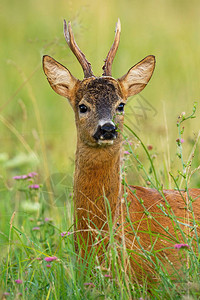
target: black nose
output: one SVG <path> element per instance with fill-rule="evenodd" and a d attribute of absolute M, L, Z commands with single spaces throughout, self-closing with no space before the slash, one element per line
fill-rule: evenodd
<path fill-rule="evenodd" d="M 115 133 L 116 127 L 114 124 L 110 123 L 107 123 L 102 126 L 101 127 L 101 132 L 102 134 Z"/>
<path fill-rule="evenodd" d="M 98 128 L 94 136 L 95 139 L 98 140 L 112 140 L 116 139 L 117 135 L 116 129 L 118 128 L 114 125 L 116 124 L 111 123 L 107 122 L 109 123 L 106 123 L 100 126 L 98 126 Z"/>

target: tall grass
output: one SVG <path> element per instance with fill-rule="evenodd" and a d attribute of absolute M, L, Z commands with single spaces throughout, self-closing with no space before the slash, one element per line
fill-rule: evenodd
<path fill-rule="evenodd" d="M 61 186 L 63 181 L 62 173 L 51 179 L 51 189 L 54 205 L 50 202 L 49 192 L 46 186 L 38 184 L 38 176 L 34 173 L 30 173 L 25 176 L 17 176 L 9 187 L 5 184 L 1 187 L 5 198 L 2 214 L 2 223 L 10 226 L 4 226 L 1 234 L 2 246 L 1 275 L 1 290 L 5 297 L 9 299 L 20 297 L 27 299 L 64 299 L 69 296 L 73 299 L 92 299 L 96 298 L 117 299 L 160 299 L 161 295 L 163 299 L 183 299 L 188 296 L 192 299 L 198 299 L 200 294 L 199 286 L 199 238 L 196 231 L 192 240 L 181 228 L 180 223 L 169 206 L 167 210 L 160 204 L 160 214 L 164 216 L 167 214 L 176 227 L 176 231 L 181 234 L 186 246 L 179 250 L 173 249 L 179 235 L 170 236 L 166 227 L 164 236 L 156 238 L 171 239 L 172 251 L 179 251 L 179 258 L 182 263 L 181 270 L 174 269 L 174 275 L 168 274 L 167 265 L 170 261 L 163 262 L 160 258 L 159 252 L 154 251 L 155 236 L 153 232 L 149 232 L 152 237 L 151 250 L 144 249 L 129 217 L 129 206 L 127 202 L 127 220 L 130 224 L 139 246 L 138 254 L 126 249 L 126 245 L 122 239 L 120 243 L 116 237 L 116 233 L 113 227 L 109 202 L 106 200 L 107 212 L 108 232 L 106 233 L 107 243 L 105 248 L 105 234 L 97 229 L 98 241 L 97 246 L 89 249 L 84 256 L 80 255 L 83 244 L 78 238 L 74 242 L 74 234 L 71 201 L 72 194 L 64 194 L 66 210 L 59 209 L 60 197 L 63 191 Z M 130 137 L 124 136 L 125 145 L 127 158 L 121 175 L 126 176 L 127 168 L 131 168 L 130 161 L 134 160 L 148 185 L 152 185 L 163 196 L 159 178 L 152 159 L 153 155 L 149 152 L 140 138 L 129 128 L 133 138 L 139 141 L 148 158 L 150 165 L 150 169 L 146 170 L 139 157 L 133 150 L 136 142 L 130 145 Z M 183 176 L 185 182 L 185 190 L 188 191 L 188 181 L 189 175 L 185 172 L 185 168 L 190 165 L 183 160 L 183 122 L 190 120 L 194 117 L 196 106 L 190 115 L 181 115 L 177 124 L 179 135 L 177 142 L 177 158 L 182 161 L 183 170 L 178 170 L 179 178 L 172 174 L 176 187 L 179 191 L 180 180 Z M 144 259 L 154 271 L 157 282 L 151 283 L 146 281 L 148 274 L 144 275 L 143 283 L 138 282 L 131 272 L 129 260 L 135 258 L 135 254 Z M 142 204 L 147 217 L 156 220 L 155 216 L 148 211 L 140 199 L 136 199 Z M 190 229 L 195 231 L 200 222 L 193 216 L 192 224 Z M 99 258 L 98 251 L 104 249 L 104 262 Z M 192 205 L 193 199 L 189 197 L 188 208 L 193 212 Z M 47 217 L 52 209 L 55 213 L 51 218 Z M 6 215 L 8 204 L 12 206 Z M 57 196 L 56 186 L 59 191 Z M 59 220 L 55 217 L 59 214 Z M 126 192 L 124 196 L 126 202 Z"/>

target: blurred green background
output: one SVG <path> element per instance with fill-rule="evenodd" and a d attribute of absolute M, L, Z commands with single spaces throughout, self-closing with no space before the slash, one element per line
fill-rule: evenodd
<path fill-rule="evenodd" d="M 177 167 L 176 148 L 177 129 L 176 124 L 178 116 L 182 111 L 188 114 L 192 111 L 193 103 L 197 101 L 197 118 L 186 123 L 184 137 L 184 154 L 186 159 L 190 152 L 199 129 L 200 119 L 199 115 L 200 53 L 200 2 L 196 0 L 189 1 L 183 0 L 156 0 L 148 1 L 124 0 L 94 1 L 84 0 L 64 1 L 30 0 L 8 1 L 2 0 L 0 6 L 0 55 L 1 61 L 0 84 L 1 93 L 0 110 L 0 158 L 1 176 L 12 176 L 30 170 L 37 170 L 44 180 L 49 174 L 58 172 L 67 173 L 70 181 L 72 182 L 74 163 L 74 153 L 76 145 L 76 132 L 72 110 L 66 99 L 60 97 L 51 89 L 44 75 L 41 62 L 44 54 L 52 56 L 68 68 L 79 79 L 83 78 L 82 69 L 68 48 L 63 36 L 63 19 L 71 20 L 76 40 L 79 46 L 93 66 L 94 72 L 97 76 L 101 75 L 101 67 L 114 38 L 115 24 L 119 16 L 122 26 L 121 39 L 119 49 L 113 64 L 113 77 L 118 78 L 125 74 L 129 68 L 149 54 L 156 55 L 156 68 L 153 76 L 149 84 L 141 94 L 130 99 L 129 103 L 126 108 L 127 116 L 126 121 L 140 137 L 146 145 L 152 144 L 157 166 L 165 172 Z M 195 166 L 199 163 L 199 151 L 196 151 Z M 130 183 L 138 183 L 137 175 Z M 193 185 L 200 185 L 197 177 Z"/>

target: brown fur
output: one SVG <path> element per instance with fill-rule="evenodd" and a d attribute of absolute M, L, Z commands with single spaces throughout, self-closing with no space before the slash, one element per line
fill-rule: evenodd
<path fill-rule="evenodd" d="M 44 71 L 51 86 L 57 93 L 68 99 L 75 113 L 77 132 L 77 144 L 74 183 L 74 198 L 75 216 L 77 223 L 76 229 L 80 234 L 83 244 L 88 242 L 88 252 L 94 244 L 98 245 L 96 238 L 100 230 L 106 244 L 109 240 L 107 199 L 110 206 L 116 242 L 131 251 L 131 270 L 137 277 L 148 276 L 154 277 L 153 265 L 146 262 L 144 251 L 151 251 L 158 254 L 163 264 L 168 260 L 169 272 L 172 264 L 177 269 L 181 267 L 177 254 L 173 247 L 175 243 L 186 242 L 181 234 L 180 227 L 188 236 L 196 238 L 194 232 L 186 225 L 192 225 L 192 218 L 189 206 L 189 196 L 194 200 L 193 204 L 194 214 L 199 223 L 200 209 L 199 202 L 200 190 L 196 189 L 189 190 L 189 194 L 172 190 L 164 190 L 161 195 L 157 190 L 141 187 L 134 187 L 126 188 L 121 184 L 120 169 L 123 157 L 122 152 L 122 140 L 120 132 L 112 143 L 106 142 L 102 144 L 97 142 L 94 138 L 94 134 L 97 130 L 100 121 L 107 120 L 115 122 L 120 130 L 123 130 L 124 115 L 116 112 L 120 103 L 126 103 L 127 97 L 137 94 L 146 86 L 152 75 L 155 65 L 155 57 L 150 55 L 134 66 L 123 76 L 117 80 L 109 76 L 85 78 L 81 81 L 76 79 L 66 68 L 48 56 L 44 56 L 43 61 Z M 79 105 L 86 105 L 88 110 L 85 114 L 80 114 Z M 173 213 L 179 221 L 177 224 L 173 219 Z M 123 196 L 126 190 L 127 198 Z M 162 204 L 164 208 L 157 207 Z M 131 204 L 128 209 L 127 203 Z"/>

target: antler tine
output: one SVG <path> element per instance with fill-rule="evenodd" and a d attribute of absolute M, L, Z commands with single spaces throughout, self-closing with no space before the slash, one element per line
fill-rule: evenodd
<path fill-rule="evenodd" d="M 75 41 L 71 26 L 71 22 L 68 23 L 68 27 L 66 22 L 64 19 L 64 35 L 67 43 L 69 47 L 76 57 L 81 65 L 84 73 L 84 77 L 86 78 L 94 76 L 92 70 L 91 65 L 87 60 L 85 56 L 79 48 Z"/>
<path fill-rule="evenodd" d="M 103 72 L 102 76 L 111 76 L 111 74 L 112 64 L 118 48 L 120 39 L 121 27 L 120 19 L 119 18 L 116 24 L 115 33 L 115 38 L 112 46 L 111 47 L 105 60 L 105 63 L 102 68 L 104 72 Z"/>

